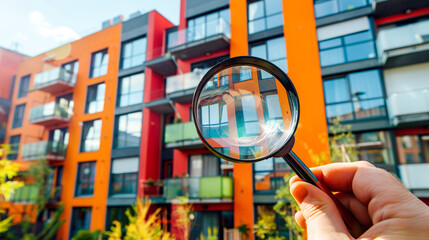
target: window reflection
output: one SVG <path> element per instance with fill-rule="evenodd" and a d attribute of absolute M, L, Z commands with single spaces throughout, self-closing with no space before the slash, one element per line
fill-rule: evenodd
<path fill-rule="evenodd" d="M 228 119 L 227 106 L 222 102 L 218 103 L 207 105 L 201 107 L 201 114 L 202 132 L 205 138 L 211 138 L 228 137 Z"/>

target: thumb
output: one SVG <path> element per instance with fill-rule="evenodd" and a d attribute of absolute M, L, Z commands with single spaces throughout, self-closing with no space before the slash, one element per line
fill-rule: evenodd
<path fill-rule="evenodd" d="M 306 222 L 307 228 L 308 239 L 353 239 L 348 232 L 347 228 L 344 223 L 341 216 L 334 203 L 327 194 L 315 186 L 305 182 L 297 181 L 291 185 L 290 189 L 291 193 L 298 203 Z"/>

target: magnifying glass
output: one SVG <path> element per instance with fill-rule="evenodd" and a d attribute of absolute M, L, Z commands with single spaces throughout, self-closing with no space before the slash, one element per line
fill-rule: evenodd
<path fill-rule="evenodd" d="M 286 73 L 273 64 L 260 58 L 243 56 L 229 59 L 216 65 L 205 74 L 194 93 L 192 105 L 194 121 L 199 136 L 204 144 L 211 152 L 219 157 L 232 162 L 251 163 L 274 157 L 281 157 L 301 179 L 318 187 L 330 196 L 338 208 L 349 231 L 353 237 L 358 237 L 366 230 L 357 220 L 317 178 L 292 150 L 294 143 L 294 134 L 297 128 L 299 117 L 299 101 L 296 89 Z"/>

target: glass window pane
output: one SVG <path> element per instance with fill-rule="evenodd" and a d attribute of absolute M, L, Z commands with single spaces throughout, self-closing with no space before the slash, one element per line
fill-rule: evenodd
<path fill-rule="evenodd" d="M 277 66 L 286 73 L 288 73 L 287 59 L 286 61 L 286 59 L 280 59 L 278 60 L 272 60 L 271 62 Z M 266 76 L 268 75 L 264 75 L 264 78 L 268 77 Z"/>
<path fill-rule="evenodd" d="M 204 38 L 205 36 L 205 16 L 203 16 L 195 19 L 195 31 L 193 40 L 199 40 Z"/>
<path fill-rule="evenodd" d="M 339 11 L 339 6 L 338 8 L 337 0 L 316 0 L 315 3 L 314 8 L 315 6 L 315 12 L 316 18 L 322 17 L 336 13 Z"/>
<path fill-rule="evenodd" d="M 326 112 L 328 120 L 331 122 L 337 118 L 337 116 L 340 120 L 341 121 L 348 120 L 352 120 L 353 118 L 353 112 L 351 103 L 342 103 L 344 104 L 340 104 L 330 105 L 326 106 Z"/>
<path fill-rule="evenodd" d="M 139 39 L 135 40 L 132 42 L 133 46 L 133 55 L 141 55 L 141 54 L 145 55 L 146 49 L 146 38 L 141 38 L 143 39 Z"/>
<path fill-rule="evenodd" d="M 286 58 L 286 49 L 285 44 L 284 37 L 281 37 L 277 38 L 267 41 L 268 51 L 268 59 L 266 60 L 274 60 L 284 58 Z"/>
<path fill-rule="evenodd" d="M 274 95 L 270 95 L 266 96 L 266 104 L 268 112 L 269 119 L 282 118 L 282 114 L 280 104 L 279 98 L 277 94 L 272 94 Z"/>
<path fill-rule="evenodd" d="M 248 26 L 249 35 L 250 34 L 251 34 L 265 30 L 265 18 L 261 18 L 263 19 L 253 20 L 255 21 L 249 21 Z"/>
<path fill-rule="evenodd" d="M 265 0 L 266 14 L 268 15 L 272 15 L 277 13 L 281 13 L 283 8 L 282 5 L 282 1 L 280 0 Z"/>
<path fill-rule="evenodd" d="M 266 45 L 264 44 L 260 45 L 259 45 L 251 47 L 251 56 L 258 57 L 263 59 L 267 59 Z"/>
<path fill-rule="evenodd" d="M 348 101 L 350 100 L 348 87 L 347 86 L 346 79 L 344 78 L 341 78 L 337 79 L 327 80 L 323 82 L 325 99 L 326 104 L 334 103 L 339 102 Z"/>
<path fill-rule="evenodd" d="M 132 43 L 126 43 L 125 45 L 124 43 L 123 52 L 123 56 L 124 58 L 128 58 L 128 57 L 132 56 Z"/>
<path fill-rule="evenodd" d="M 370 70 L 372 71 L 367 71 L 349 74 L 349 78 L 352 95 L 352 100 L 358 100 L 382 97 L 383 95 L 380 78 L 380 74 L 378 70 Z"/>
<path fill-rule="evenodd" d="M 270 171 L 274 170 L 273 161 L 271 159 L 267 159 L 267 160 L 256 162 L 254 165 L 254 171 Z"/>
<path fill-rule="evenodd" d="M 384 101 L 384 99 L 377 99 L 375 100 L 369 100 L 365 101 L 353 102 L 355 114 L 357 119 L 372 117 L 379 116 L 384 116 L 386 115 L 386 111 Z"/>
<path fill-rule="evenodd" d="M 346 49 L 347 61 L 355 61 L 367 59 L 375 58 L 376 54 L 375 53 L 374 43 L 371 41 L 354 45 L 350 46 L 346 46 Z"/>
<path fill-rule="evenodd" d="M 258 18 L 264 17 L 264 5 L 263 1 L 256 1 L 258 2 L 254 2 L 250 4 L 249 4 L 248 8 L 248 12 L 249 16 L 248 15 L 249 21 L 251 21 Z"/>
<path fill-rule="evenodd" d="M 340 11 L 347 11 L 352 10 L 357 8 L 362 7 L 367 5 L 367 0 L 341 0 L 339 1 L 340 5 Z"/>
<path fill-rule="evenodd" d="M 339 46 L 341 46 L 341 38 L 337 38 L 328 40 L 322 41 L 320 41 L 319 44 L 321 50 L 334 47 Z"/>
<path fill-rule="evenodd" d="M 322 67 L 334 65 L 342 63 L 346 62 L 345 61 L 344 52 L 343 48 L 335 48 L 335 49 L 320 51 L 320 55 L 321 65 Z"/>
<path fill-rule="evenodd" d="M 283 16 L 280 12 L 280 14 L 273 15 L 266 18 L 267 25 L 267 29 L 269 29 L 281 26 L 283 25 Z"/>
<path fill-rule="evenodd" d="M 344 40 L 345 44 L 350 44 L 364 41 L 368 40 L 372 40 L 372 33 L 371 35 L 370 31 L 364 31 L 359 33 L 353 34 L 346 36 L 344 36 Z"/>
<path fill-rule="evenodd" d="M 257 121 L 258 119 L 256 109 L 255 99 L 253 95 L 251 96 L 246 96 L 242 97 L 242 108 L 245 122 L 246 121 Z"/>

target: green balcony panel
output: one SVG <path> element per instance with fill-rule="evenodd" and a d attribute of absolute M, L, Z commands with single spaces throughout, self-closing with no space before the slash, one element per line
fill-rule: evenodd
<path fill-rule="evenodd" d="M 200 198 L 232 198 L 233 194 L 233 183 L 232 178 L 228 177 L 219 176 L 216 176 L 212 177 L 201 177 L 200 180 Z"/>
<path fill-rule="evenodd" d="M 194 122 L 186 122 L 188 123 L 183 123 L 183 139 L 186 140 L 194 140 L 199 139 L 198 132 L 197 134 L 196 128 Z"/>
<path fill-rule="evenodd" d="M 183 131 L 182 125 L 180 123 L 178 124 L 170 124 L 166 126 L 165 135 L 165 143 L 171 143 L 176 142 L 182 139 Z"/>
<path fill-rule="evenodd" d="M 33 185 L 27 185 L 20 188 L 16 189 L 15 193 L 13 196 L 13 202 L 35 202 L 38 196 L 39 190 L 37 186 Z"/>

